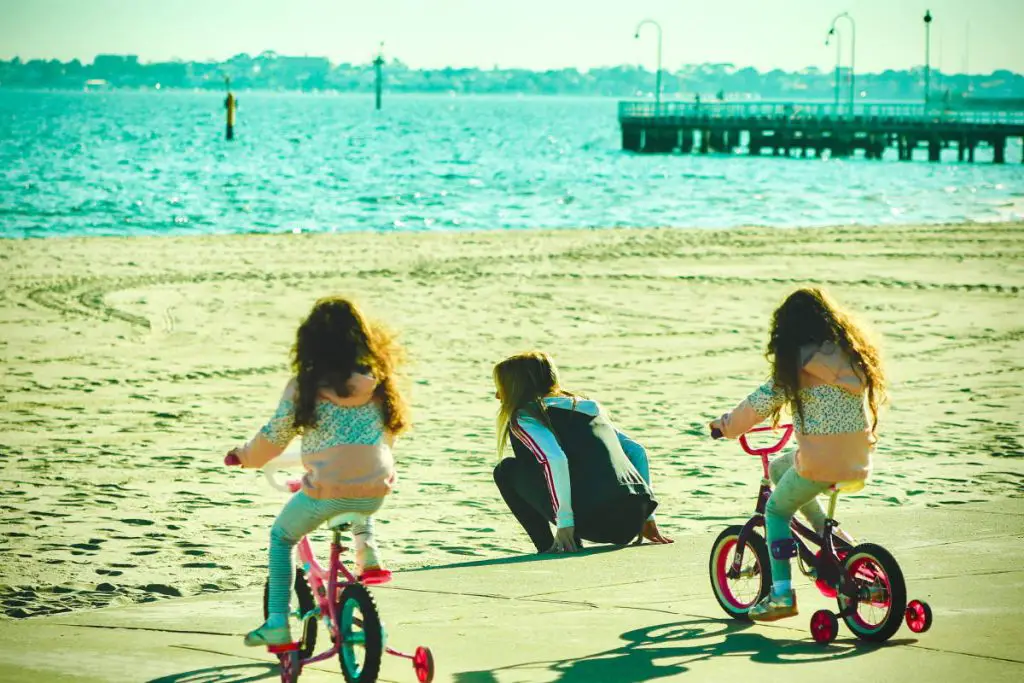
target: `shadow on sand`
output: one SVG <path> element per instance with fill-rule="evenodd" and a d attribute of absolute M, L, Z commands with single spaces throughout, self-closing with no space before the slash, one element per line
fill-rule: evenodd
<path fill-rule="evenodd" d="M 440 565 L 432 565 L 401 570 L 401 574 L 449 569 L 457 569 L 501 565 L 555 561 L 571 561 L 575 558 L 583 557 L 617 551 L 632 547 L 641 548 L 648 548 L 649 544 L 633 546 L 602 545 L 591 547 L 586 547 L 579 552 L 568 554 L 552 554 L 542 553 L 512 555 L 505 557 L 476 560 Z"/>
<path fill-rule="evenodd" d="M 721 657 L 746 657 L 755 662 L 773 664 L 796 664 L 844 659 L 864 655 L 886 646 L 863 643 L 859 641 L 837 642 L 825 648 L 809 640 L 792 640 L 767 637 L 760 631 L 750 631 L 752 624 L 732 620 L 699 618 L 637 629 L 622 634 L 621 639 L 627 641 L 622 646 L 577 659 L 529 662 L 487 671 L 473 671 L 457 673 L 454 679 L 457 683 L 497 683 L 500 671 L 536 671 L 539 679 L 557 681 L 561 683 L 585 683 L 602 680 L 612 680 L 622 683 L 636 683 L 674 676 L 687 672 L 694 663 Z M 892 640 L 886 645 L 905 644 L 914 640 Z"/>
<path fill-rule="evenodd" d="M 274 661 L 264 663 L 256 663 L 209 667 L 160 677 L 147 681 L 147 683 L 247 683 L 259 681 L 277 680 L 280 676 L 278 664 Z"/>

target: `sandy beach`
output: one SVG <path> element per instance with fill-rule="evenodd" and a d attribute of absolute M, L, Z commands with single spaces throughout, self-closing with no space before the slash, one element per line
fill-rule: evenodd
<path fill-rule="evenodd" d="M 255 586 L 264 580 L 266 533 L 283 500 L 253 472 L 228 471 L 220 464 L 224 451 L 249 437 L 270 414 L 288 377 L 286 363 L 295 326 L 317 297 L 333 292 L 351 296 L 399 332 L 409 352 L 408 384 L 416 427 L 397 447 L 401 482 L 379 516 L 379 542 L 392 568 L 405 569 L 527 552 L 529 545 L 494 489 L 492 364 L 507 354 L 534 347 L 553 352 L 567 383 L 606 404 L 618 426 L 648 446 L 663 530 L 679 537 L 710 533 L 749 509 L 759 469 L 734 446 L 706 439 L 703 424 L 753 390 L 767 372 L 763 352 L 770 311 L 796 285 L 821 284 L 869 321 L 883 341 L 892 386 L 871 486 L 843 503 L 870 517 L 871 511 L 1000 503 L 1018 511 L 1024 491 L 1024 316 L 1024 223 L 998 225 L 719 231 L 676 229 L 523 231 L 459 234 L 347 234 L 0 241 L 0 358 L 2 533 L 0 537 L 0 601 L 6 617 L 23 617 Z"/>

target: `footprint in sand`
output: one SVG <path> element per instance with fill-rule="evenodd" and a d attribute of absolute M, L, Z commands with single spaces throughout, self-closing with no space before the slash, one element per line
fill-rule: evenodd
<path fill-rule="evenodd" d="M 69 547 L 87 551 L 97 551 L 101 549 L 99 544 L 90 542 L 91 543 L 75 543 L 70 545 Z"/>

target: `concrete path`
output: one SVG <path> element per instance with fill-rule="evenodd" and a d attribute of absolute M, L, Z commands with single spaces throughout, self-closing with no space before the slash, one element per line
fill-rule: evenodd
<path fill-rule="evenodd" d="M 644 546 L 612 551 L 595 549 L 573 557 L 495 559 L 398 573 L 392 585 L 373 589 L 393 646 L 411 651 L 418 643 L 431 646 L 437 662 L 437 680 L 461 683 L 553 682 L 576 683 L 681 680 L 729 681 L 769 676 L 791 681 L 858 680 L 905 682 L 1023 681 L 1024 668 L 1024 499 L 1014 498 L 1003 503 L 935 508 L 900 508 L 842 519 L 859 537 L 883 544 L 895 554 L 906 576 L 909 596 L 930 601 L 936 618 L 932 630 L 917 637 L 904 626 L 885 647 L 858 643 L 841 623 L 839 640 L 827 648 L 812 643 L 807 628 L 809 617 L 819 607 L 835 606 L 803 580 L 798 582 L 801 616 L 771 625 L 752 625 L 727 619 L 712 597 L 706 571 L 712 535 L 684 537 L 669 547 Z M 0 681 L 144 681 L 150 683 L 236 683 L 277 680 L 276 664 L 261 650 L 242 647 L 240 635 L 260 621 L 260 592 L 244 591 L 0 623 Z M 409 662 L 386 656 L 380 681 L 415 682 Z M 306 668 L 301 681 L 343 681 L 335 661 Z"/>

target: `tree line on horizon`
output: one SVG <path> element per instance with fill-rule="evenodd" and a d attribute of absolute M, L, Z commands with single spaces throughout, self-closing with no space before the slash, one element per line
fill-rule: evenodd
<path fill-rule="evenodd" d="M 144 63 L 133 55 L 98 55 L 90 65 L 76 60 L 0 60 L 0 88 L 79 90 L 89 88 L 168 89 L 212 90 L 224 88 L 226 76 L 234 89 L 318 92 L 367 92 L 375 86 L 373 64 L 333 64 L 325 57 L 287 57 L 269 51 L 253 56 L 242 53 L 222 62 L 179 61 Z M 413 69 L 396 59 L 384 64 L 385 87 L 388 92 L 423 93 L 557 95 L 644 97 L 655 89 L 655 73 L 639 66 L 624 65 L 580 70 L 569 68 L 538 71 L 512 68 L 465 68 Z M 762 72 L 752 67 L 740 67 L 727 63 L 703 63 L 662 71 L 663 98 L 719 97 L 724 99 L 777 98 L 829 100 L 834 96 L 835 72 L 810 67 L 797 71 L 773 70 Z M 933 97 L 1024 98 L 1024 75 L 1001 69 L 988 74 L 946 74 L 934 69 L 930 72 Z M 855 74 L 858 97 L 874 100 L 921 100 L 924 93 L 924 68 L 918 67 L 907 70 L 886 70 L 879 73 Z M 848 97 L 847 69 L 841 70 L 841 96 Z"/>

